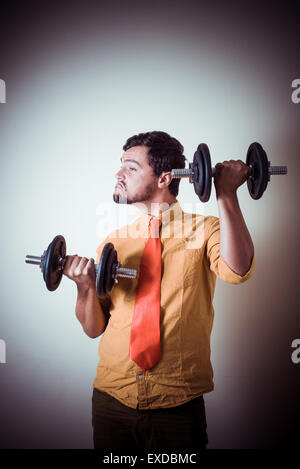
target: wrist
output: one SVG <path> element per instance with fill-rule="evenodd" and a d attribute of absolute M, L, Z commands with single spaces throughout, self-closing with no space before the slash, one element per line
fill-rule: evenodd
<path fill-rule="evenodd" d="M 93 283 L 93 285 L 89 284 L 77 284 L 77 288 L 78 296 L 87 297 L 96 293 L 96 287 Z"/>
<path fill-rule="evenodd" d="M 216 191 L 216 198 L 218 202 L 221 201 L 236 201 L 237 199 L 237 191 L 235 190 L 227 191 L 224 190 L 220 191 Z"/>

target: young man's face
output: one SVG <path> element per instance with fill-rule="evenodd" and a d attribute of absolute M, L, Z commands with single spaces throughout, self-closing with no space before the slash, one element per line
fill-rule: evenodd
<path fill-rule="evenodd" d="M 145 202 L 152 199 L 157 190 L 157 184 L 158 178 L 154 173 L 148 162 L 148 147 L 144 146 L 135 146 L 124 152 L 121 159 L 121 169 L 116 173 L 117 182 L 112 199 L 117 203 L 122 203 L 133 204 L 137 202 Z"/>

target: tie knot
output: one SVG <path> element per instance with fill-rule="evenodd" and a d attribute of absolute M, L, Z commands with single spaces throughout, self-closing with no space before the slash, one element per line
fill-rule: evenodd
<path fill-rule="evenodd" d="M 158 218 L 153 218 L 149 220 L 150 232 L 150 236 L 153 238 L 158 238 L 159 236 L 159 230 L 162 224 L 162 221 Z"/>

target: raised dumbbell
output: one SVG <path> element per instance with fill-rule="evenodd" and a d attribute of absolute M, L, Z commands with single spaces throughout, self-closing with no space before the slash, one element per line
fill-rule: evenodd
<path fill-rule="evenodd" d="M 270 166 L 266 153 L 259 143 L 255 142 L 249 146 L 246 158 L 246 164 L 248 168 L 247 184 L 249 193 L 252 198 L 256 200 L 262 196 L 272 175 L 280 175 L 287 174 L 287 166 Z M 211 167 L 211 159 L 209 150 L 207 144 L 201 143 L 194 154 L 193 163 L 189 163 L 189 168 L 179 169 L 172 169 L 172 178 L 180 178 L 189 177 L 189 181 L 194 184 L 194 189 L 199 198 L 203 202 L 208 202 L 211 192 L 212 178 L 215 175 L 216 169 Z"/>
<path fill-rule="evenodd" d="M 66 260 L 66 243 L 65 238 L 61 235 L 57 235 L 49 245 L 48 247 L 40 257 L 37 256 L 27 255 L 25 259 L 26 263 L 40 266 L 46 286 L 49 291 L 53 291 L 57 289 L 61 281 Z M 112 290 L 114 283 L 118 283 L 118 277 L 132 278 L 136 278 L 136 270 L 133 269 L 123 268 L 118 260 L 116 251 L 112 243 L 106 243 L 103 248 L 99 263 L 94 265 L 97 276 L 96 281 L 97 296 L 102 297 Z"/>

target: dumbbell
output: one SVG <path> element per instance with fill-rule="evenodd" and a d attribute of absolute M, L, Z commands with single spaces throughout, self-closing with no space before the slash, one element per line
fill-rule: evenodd
<path fill-rule="evenodd" d="M 44 253 L 39 257 L 37 256 L 27 255 L 25 259 L 26 263 L 40 266 L 46 286 L 49 291 L 53 291 L 57 289 L 61 281 L 66 260 L 66 243 L 65 238 L 61 235 L 56 235 Z M 114 283 L 118 283 L 118 277 L 132 278 L 136 278 L 136 270 L 121 267 L 117 257 L 117 253 L 112 243 L 106 243 L 103 248 L 99 263 L 94 265 L 97 276 L 96 281 L 97 296 L 102 297 L 112 290 Z"/>
<path fill-rule="evenodd" d="M 258 200 L 263 194 L 272 175 L 280 175 L 287 174 L 287 166 L 270 166 L 266 153 L 263 148 L 258 142 L 253 142 L 248 149 L 246 159 L 246 164 L 248 168 L 247 184 L 249 193 L 253 199 Z M 206 144 L 201 143 L 194 154 L 193 163 L 189 163 L 189 168 L 179 169 L 172 169 L 171 173 L 173 178 L 180 178 L 189 177 L 189 182 L 194 184 L 194 189 L 199 198 L 203 203 L 209 200 L 211 192 L 212 178 L 215 175 L 216 169 L 211 167 L 211 159 L 209 149 Z"/>

